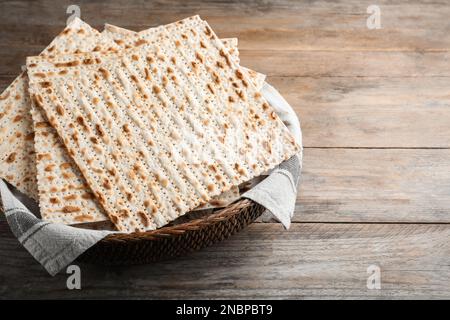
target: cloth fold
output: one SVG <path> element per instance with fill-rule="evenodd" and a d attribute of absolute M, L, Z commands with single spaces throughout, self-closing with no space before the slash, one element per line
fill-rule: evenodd
<path fill-rule="evenodd" d="M 37 218 L 39 214 L 37 209 L 25 205 L 26 201 L 22 197 L 10 190 L 6 183 L 0 179 L 0 191 L 5 217 L 13 233 L 30 254 L 53 276 L 63 269 L 89 248 L 114 231 L 104 231 L 83 229 L 55 223 L 47 222 Z M 271 217 L 281 222 L 285 228 L 289 227 L 294 210 L 298 184 L 301 173 L 302 151 L 300 153 L 285 161 L 272 171 L 267 178 L 241 196 L 253 200 L 266 208 L 265 217 Z M 261 91 L 263 95 L 272 106 L 294 136 L 301 147 L 302 143 L 300 124 L 295 113 L 290 106 L 278 92 L 266 82 Z"/>
<path fill-rule="evenodd" d="M 49 274 L 53 276 L 69 264 L 85 251 L 100 240 L 112 232 L 110 231 L 100 231 L 83 229 L 44 221 L 38 218 L 13 194 L 4 181 L 0 179 L 0 192 L 3 203 L 4 213 L 12 232 L 18 240 L 35 259 L 42 264 Z"/>

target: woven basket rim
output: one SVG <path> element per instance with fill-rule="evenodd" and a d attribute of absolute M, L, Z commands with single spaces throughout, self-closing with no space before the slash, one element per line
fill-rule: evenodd
<path fill-rule="evenodd" d="M 239 215 L 242 210 L 255 204 L 251 199 L 246 198 L 242 198 L 229 205 L 203 217 L 195 219 L 175 225 L 166 226 L 153 230 L 129 233 L 114 233 L 107 236 L 99 242 L 105 243 L 129 241 L 152 240 L 158 239 L 164 237 L 171 237 L 179 235 L 185 232 L 201 229 L 217 223 L 226 220 L 235 215 Z"/>

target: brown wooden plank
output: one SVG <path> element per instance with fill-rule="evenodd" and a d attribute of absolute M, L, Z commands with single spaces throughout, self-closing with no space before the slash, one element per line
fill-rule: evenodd
<path fill-rule="evenodd" d="M 383 56 L 379 62 L 385 64 L 387 68 L 380 68 L 382 76 L 390 75 L 390 71 L 397 75 L 434 74 L 433 70 L 422 70 L 424 65 L 435 59 L 434 54 L 423 60 L 420 55 L 425 51 L 448 51 L 450 47 L 450 36 L 447 31 L 450 26 L 450 7 L 444 3 L 424 3 L 420 0 L 395 2 L 385 1 L 378 2 L 382 10 L 382 30 L 368 30 L 365 23 L 367 18 L 366 7 L 374 3 L 370 1 L 316 1 L 312 2 L 286 1 L 267 2 L 249 1 L 218 2 L 214 1 L 170 1 L 137 3 L 123 0 L 115 0 L 107 3 L 97 2 L 86 2 L 81 5 L 82 18 L 99 29 L 106 21 L 136 30 L 171 22 L 193 14 L 200 14 L 209 21 L 221 37 L 240 37 L 240 47 L 249 63 L 270 74 L 287 75 L 313 75 L 323 74 L 323 67 L 331 68 L 330 74 L 340 75 L 339 70 L 332 69 L 328 64 L 335 62 L 341 67 L 355 65 L 356 71 L 361 69 L 363 76 L 381 74 L 361 67 L 365 59 L 371 68 L 380 69 L 372 60 Z M 39 53 L 64 26 L 67 15 L 65 11 L 71 1 L 60 1 L 56 6 L 53 0 L 35 2 L 13 1 L 3 4 L 3 12 L 8 12 L 0 22 L 3 31 L 0 51 L 5 67 L 0 68 L 0 74 L 9 74 L 16 71 L 27 56 Z M 350 51 L 335 58 L 331 52 L 314 57 L 316 51 L 330 51 Z M 302 71 L 309 60 L 311 65 L 323 65 L 322 68 Z M 395 55 L 391 51 L 410 51 L 404 62 L 402 53 Z M 315 52 L 296 57 L 298 50 L 310 50 Z M 375 55 L 365 56 L 365 51 L 382 51 Z M 443 65 L 447 56 L 437 55 L 438 60 L 444 58 Z M 123 15 L 123 7 L 127 8 L 127 15 Z M 350 74 L 359 75 L 353 69 Z M 290 68 L 285 68 L 288 60 Z M 447 66 L 443 74 L 448 74 Z M 134 16 L 131 22 L 128 16 Z M 268 61 L 267 55 L 272 56 Z"/>
<path fill-rule="evenodd" d="M 449 79 L 445 77 L 405 77 L 395 78 L 373 77 L 321 77 L 317 78 L 303 77 L 269 77 L 268 81 L 280 91 L 301 118 L 304 146 L 309 147 L 373 147 L 416 148 L 450 147 L 450 115 L 449 111 L 450 103 L 450 92 Z"/>
<path fill-rule="evenodd" d="M 402 149 L 305 149 L 304 156 L 303 179 L 296 206 L 295 221 L 346 222 L 450 222 L 450 181 L 449 177 L 450 167 L 450 150 Z"/>
<path fill-rule="evenodd" d="M 382 11 L 382 29 L 374 31 L 367 29 L 366 24 L 367 15 L 366 8 L 374 2 L 369 0 L 361 1 L 353 0 L 304 2 L 300 1 L 273 1 L 269 2 L 253 1 L 188 1 L 135 2 L 123 0 L 117 0 L 106 3 L 94 1 L 80 4 L 82 17 L 91 24 L 101 27 L 105 21 L 136 30 L 171 22 L 195 14 L 202 14 L 222 36 L 239 36 L 243 49 L 300 50 L 375 50 L 386 49 L 417 50 L 438 49 L 447 50 L 450 46 L 450 37 L 446 31 L 450 26 L 449 20 L 450 8 L 446 3 L 415 1 L 377 1 Z M 0 22 L 6 40 L 10 43 L 26 43 L 30 41 L 44 45 L 64 24 L 66 17 L 65 10 L 71 1 L 59 1 L 57 5 L 52 0 L 29 3 L 25 1 L 10 1 L 3 5 L 4 10 L 11 13 Z M 29 27 L 39 27 L 39 35 L 30 36 Z M 123 7 L 127 8 L 127 16 L 122 13 Z M 17 21 L 18 16 L 28 18 Z M 132 22 L 128 16 L 133 16 Z"/>
<path fill-rule="evenodd" d="M 377 52 L 355 51 L 344 51 L 340 52 L 328 51 L 285 51 L 279 52 L 266 50 L 262 51 L 254 51 L 240 50 L 241 64 L 271 76 L 325 77 L 421 77 L 450 76 L 450 52 L 415 52 L 381 51 Z"/>
<path fill-rule="evenodd" d="M 82 290 L 66 290 L 66 277 L 64 273 L 52 278 L 20 247 L 10 234 L 5 223 L 0 223 L 0 298 L 11 298 L 183 298 L 336 298 L 450 298 L 450 246 L 448 242 L 450 225 L 372 225 L 350 224 L 294 224 L 290 231 L 284 231 L 278 224 L 254 224 L 244 231 L 220 243 L 189 256 L 170 261 L 143 266 L 121 267 L 110 268 L 85 265 L 81 266 Z M 367 267 L 375 264 L 381 268 L 381 290 L 367 290 Z"/>

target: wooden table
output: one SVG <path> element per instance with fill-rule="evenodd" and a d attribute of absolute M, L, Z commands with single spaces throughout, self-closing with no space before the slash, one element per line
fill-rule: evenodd
<path fill-rule="evenodd" d="M 137 30 L 169 22 L 195 14 L 207 19 L 220 37 L 238 37 L 242 64 L 268 75 L 268 81 L 282 93 L 300 115 L 304 136 L 304 172 L 293 224 L 288 232 L 277 223 L 255 223 L 240 234 L 204 250 L 177 260 L 143 266 L 110 268 L 82 265 L 82 290 L 66 290 L 66 273 L 51 278 L 17 242 L 4 221 L 0 222 L 0 298 L 7 298 L 368 298 L 450 298 L 450 292 L 450 5 L 445 1 L 386 1 L 382 0 L 294 1 L 193 1 L 171 0 L 152 2 L 116 0 L 106 3 L 95 1 L 79 1 L 82 19 L 100 29 L 105 22 Z M 13 0 L 0 3 L 0 73 L 1 89 L 5 88 L 19 72 L 26 56 L 38 54 L 65 25 L 67 6 L 74 1 L 29 1 Z M 381 29 L 368 30 L 366 8 L 375 2 L 381 7 Z M 381 289 L 368 289 L 367 284 L 371 265 L 379 266 L 381 274 Z"/>

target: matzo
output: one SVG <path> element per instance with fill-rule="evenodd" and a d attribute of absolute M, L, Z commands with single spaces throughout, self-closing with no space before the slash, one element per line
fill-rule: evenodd
<path fill-rule="evenodd" d="M 35 146 L 37 161 L 37 180 L 39 192 L 39 203 L 43 220 L 67 224 L 74 224 L 109 220 L 97 202 L 85 180 L 67 153 L 56 132 L 47 121 L 45 117 L 38 108 L 32 108 L 33 123 L 35 134 Z M 69 50 L 79 52 L 79 48 L 93 49 L 97 43 L 109 48 L 120 48 L 108 37 L 101 39 L 106 35 L 101 35 L 97 32 L 92 32 L 90 27 L 85 23 L 79 22 L 78 25 L 82 25 L 85 31 L 74 40 L 68 49 L 65 47 L 66 42 L 55 41 L 53 52 L 60 53 Z M 239 187 L 233 187 L 232 189 L 221 194 L 202 206 L 202 209 L 222 207 L 227 205 L 239 198 Z M 229 41 L 230 45 L 237 42 Z M 82 45 L 87 43 L 91 46 Z M 74 29 L 74 25 L 69 27 Z"/>
<path fill-rule="evenodd" d="M 106 24 L 102 34 L 110 38 L 118 45 L 124 48 L 130 48 L 142 37 L 146 37 L 147 40 L 152 40 L 149 38 L 155 35 L 150 28 L 140 32 L 136 32 L 113 25 Z M 211 201 L 202 205 L 196 209 L 204 209 L 224 207 L 240 198 L 239 188 L 236 186 L 216 197 Z M 239 62 L 238 39 L 236 38 L 226 38 L 221 40 L 223 44 L 233 58 L 237 63 Z M 265 75 L 259 73 L 241 66 L 241 67 L 249 72 L 252 80 L 258 89 L 261 89 L 265 79 Z M 171 24 L 165 26 L 170 28 Z"/>
<path fill-rule="evenodd" d="M 71 158 L 68 155 L 66 150 L 54 128 L 50 126 L 46 119 L 39 108 L 33 107 L 32 111 L 35 133 L 35 144 L 37 161 L 37 178 L 39 189 L 39 203 L 41 215 L 44 220 L 60 223 L 69 224 L 74 224 L 86 222 L 92 222 L 110 220 L 104 212 L 101 206 L 99 206 L 89 186 L 86 182 Z"/>
<path fill-rule="evenodd" d="M 176 25 L 174 23 L 163 26 L 151 28 L 138 32 L 133 31 L 109 24 L 105 24 L 105 28 L 102 33 L 113 40 L 119 46 L 127 49 L 133 47 L 140 39 L 153 40 L 153 37 L 158 34 L 154 31 L 158 28 L 172 28 Z M 221 41 L 236 64 L 239 64 L 238 38 L 223 38 Z M 239 66 L 244 73 L 247 73 L 250 79 L 259 91 L 261 89 L 267 76 L 242 66 Z"/>
<path fill-rule="evenodd" d="M 151 40 L 156 34 L 151 31 L 156 28 L 151 28 L 138 32 L 136 32 L 113 25 L 105 24 L 104 30 L 102 33 L 113 40 L 118 45 L 124 48 L 132 48 L 139 39 L 144 38 L 147 40 Z M 240 198 L 239 188 L 236 186 L 216 197 L 211 201 L 198 207 L 197 209 L 205 209 L 223 207 L 235 201 Z M 239 63 L 238 38 L 226 38 L 221 40 L 223 44 L 236 63 Z M 241 66 L 245 70 L 250 74 L 252 80 L 258 89 L 261 89 L 265 79 L 265 75 L 259 73 Z M 170 24 L 162 27 L 167 27 L 169 28 L 175 24 Z"/>
<path fill-rule="evenodd" d="M 248 73 L 248 75 L 255 86 L 257 90 L 261 90 L 263 86 L 266 79 L 266 75 L 245 67 L 244 66 L 240 66 L 241 69 Z M 225 46 L 238 64 L 240 63 L 238 45 L 238 39 L 236 38 L 225 38 L 221 39 Z"/>
<path fill-rule="evenodd" d="M 44 109 L 51 124 L 55 127 L 97 198 L 119 230 L 125 231 L 148 230 L 159 227 L 234 186 L 257 176 L 298 152 L 299 148 L 285 126 L 227 52 L 206 22 L 194 17 L 179 22 L 171 29 L 159 28 L 157 41 L 139 43 L 139 47 L 111 54 L 95 53 L 61 56 L 50 59 L 35 57 L 27 59 L 30 81 L 30 91 L 35 102 Z M 46 74 L 44 79 L 37 75 Z"/>
<path fill-rule="evenodd" d="M 39 194 L 39 205 L 42 218 L 48 221 L 70 224 L 98 221 L 104 221 L 109 219 L 97 202 L 90 189 L 76 166 L 68 155 L 56 132 L 47 121 L 41 110 L 32 106 L 31 111 L 35 135 L 34 139 L 36 155 L 36 171 Z M 79 52 L 115 50 L 120 49 L 112 40 L 104 37 L 96 30 L 77 18 L 65 30 L 62 34 L 73 35 L 68 42 L 68 37 L 58 37 L 52 42 L 51 49 L 52 54 L 73 53 Z"/>
<path fill-rule="evenodd" d="M 34 199 L 38 200 L 38 193 L 36 179 L 36 168 L 33 135 L 33 127 L 30 112 L 30 102 L 28 92 L 28 81 L 26 73 L 22 72 L 0 96 L 0 177 L 5 179 L 19 190 Z M 98 48 L 92 46 L 90 42 L 81 42 L 77 40 L 85 35 L 100 34 L 78 19 L 74 19 L 68 27 L 61 32 L 41 54 L 49 56 L 60 53 L 75 52 L 71 49 L 75 46 L 81 51 L 106 50 L 107 48 L 98 43 Z M 66 50 L 62 52 L 57 52 L 56 45 L 63 46 Z M 104 40 L 111 44 L 109 39 Z"/>

